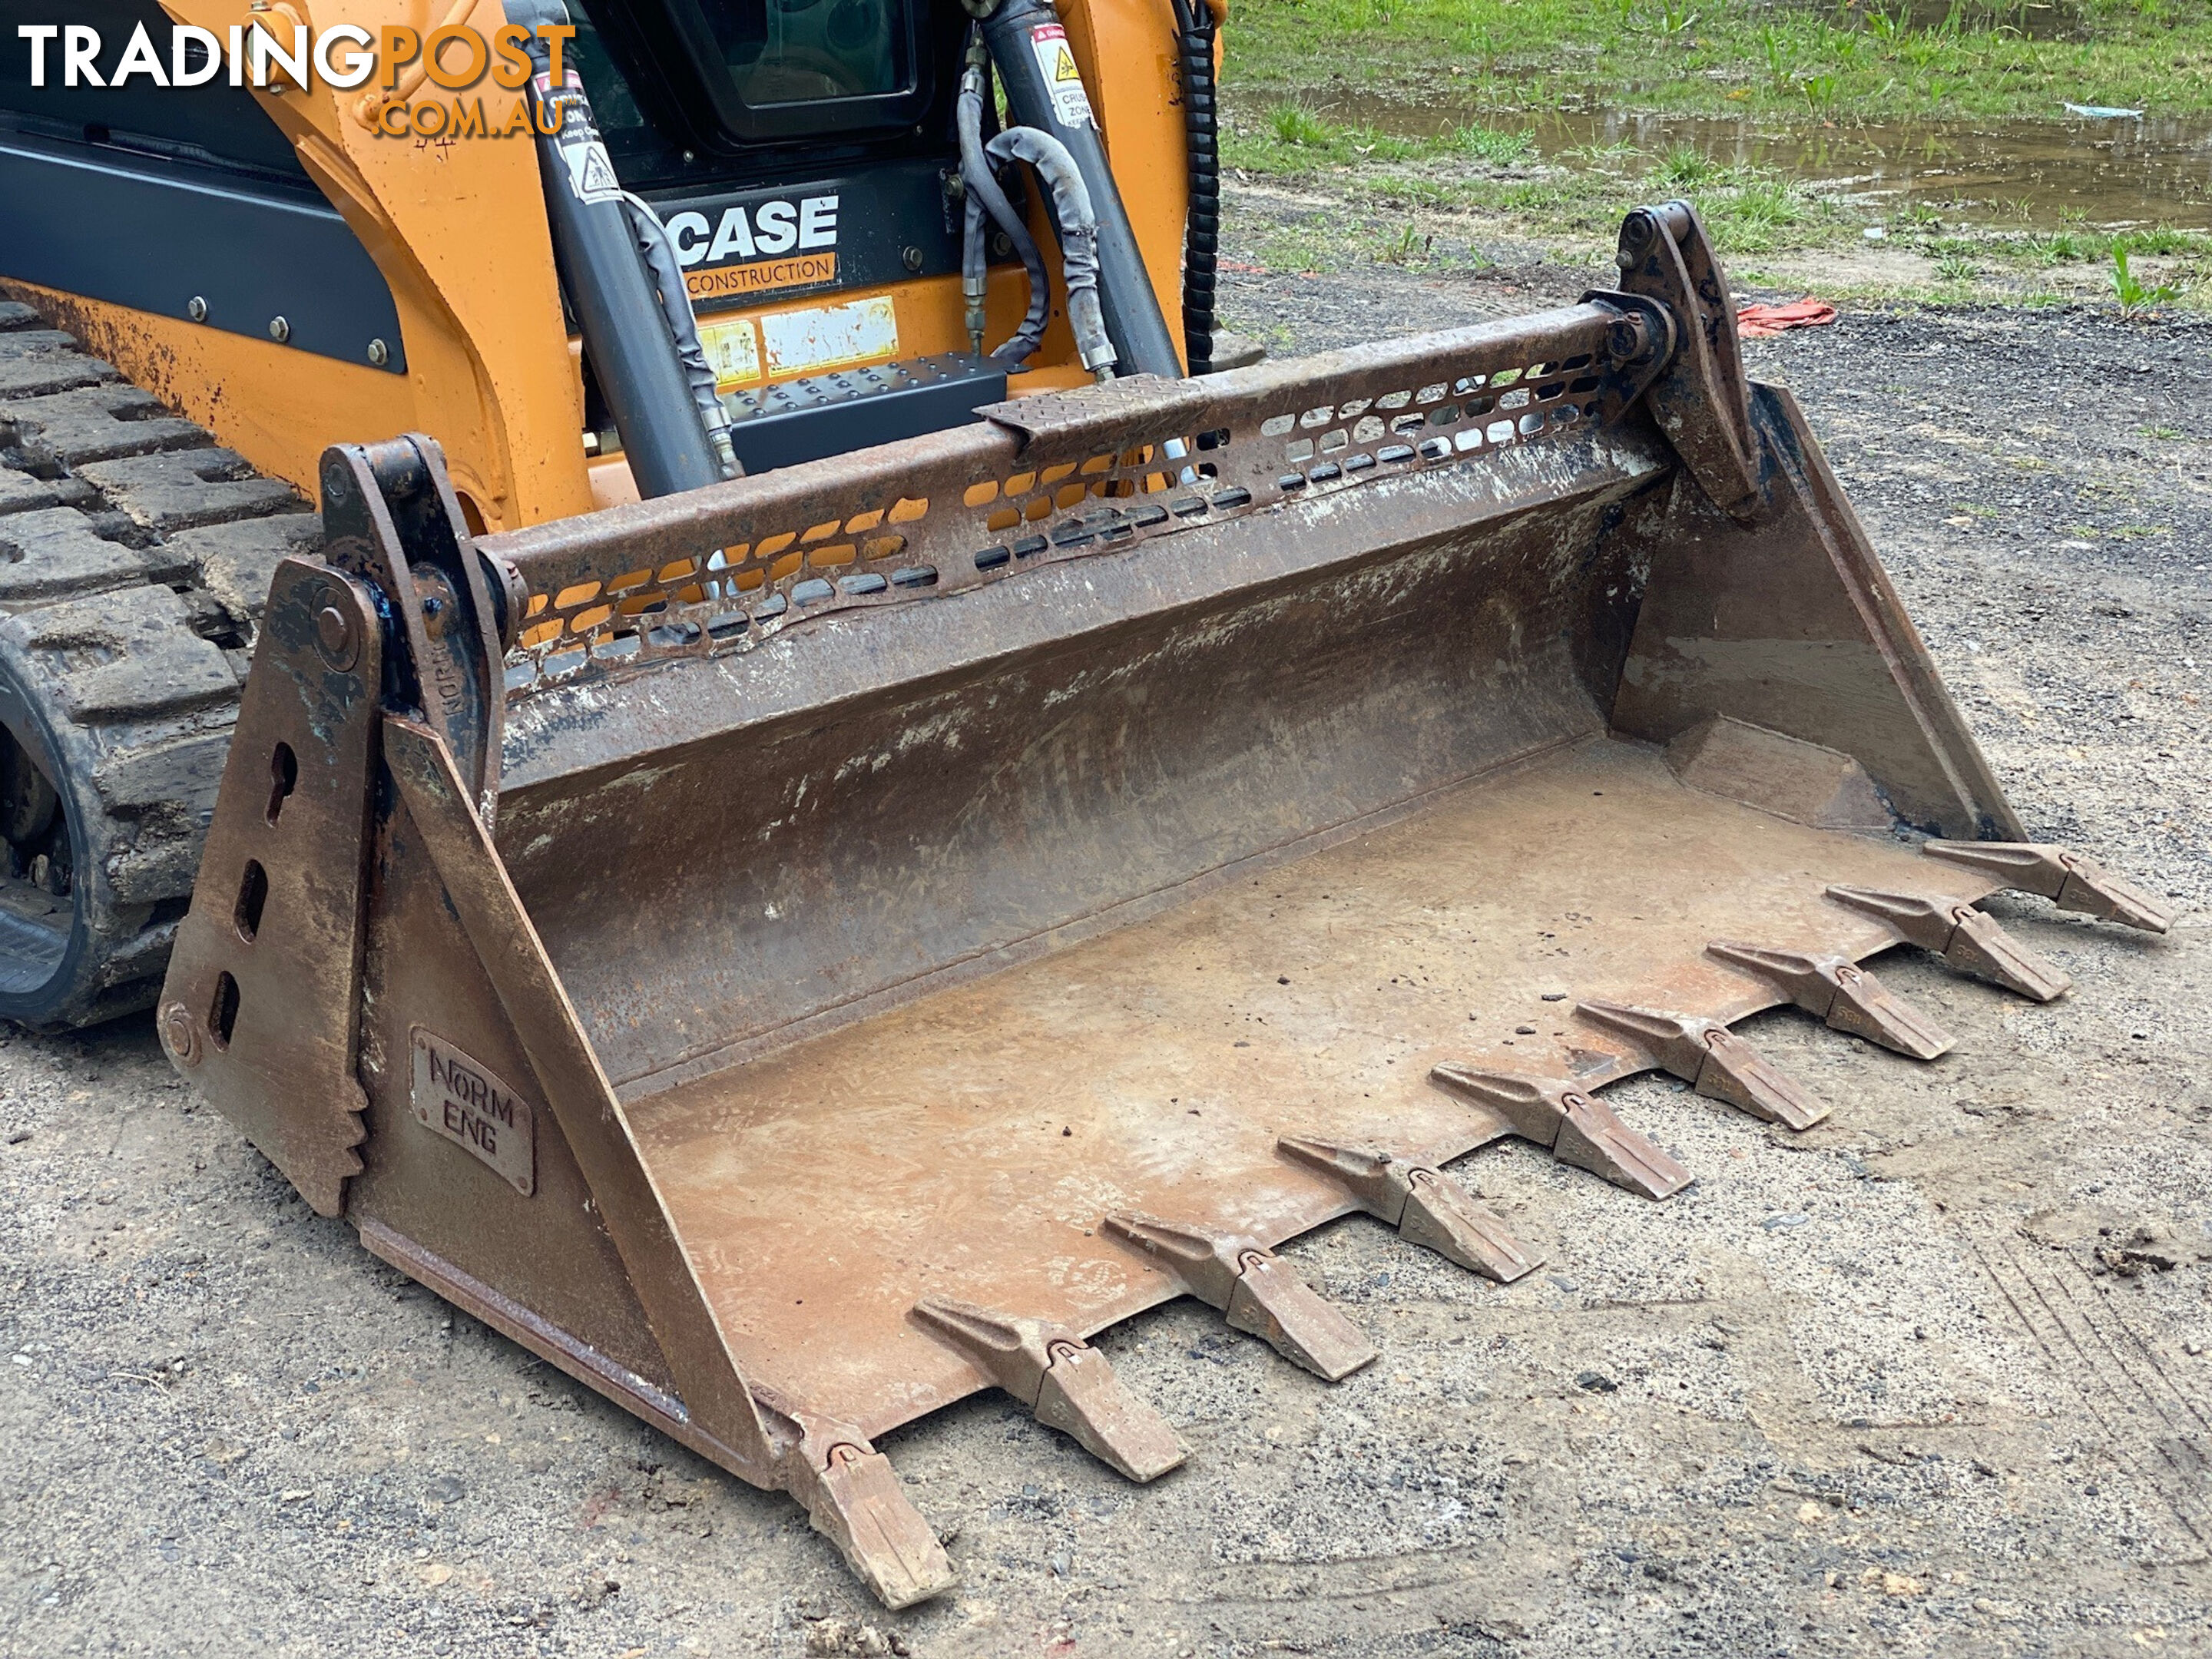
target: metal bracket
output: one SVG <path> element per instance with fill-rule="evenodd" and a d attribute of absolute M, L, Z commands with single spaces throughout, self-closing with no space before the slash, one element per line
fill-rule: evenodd
<path fill-rule="evenodd" d="M 1103 1228 L 1177 1278 L 1191 1295 L 1223 1311 L 1231 1328 L 1259 1336 L 1289 1359 L 1329 1382 L 1337 1382 L 1378 1358 L 1379 1351 L 1350 1321 L 1319 1297 L 1287 1264 L 1249 1237 L 1202 1232 L 1141 1214 L 1124 1212 L 1107 1215 Z"/>
<path fill-rule="evenodd" d="M 1904 940 L 1942 958 L 1952 969 L 2003 987 L 2039 1002 L 2055 1001 L 2070 988 L 2070 978 L 2048 960 L 2012 938 L 1993 917 L 1956 898 L 1897 893 L 1832 884 L 1826 889 L 1827 897 L 1883 922 Z"/>
<path fill-rule="evenodd" d="M 329 563 L 374 584 L 390 603 L 392 644 L 385 654 L 384 697 L 389 710 L 417 711 L 452 754 L 487 830 L 492 827 L 500 777 L 505 699 L 503 659 L 508 635 L 519 623 L 514 584 L 503 572 L 495 594 L 483 559 L 476 554 L 436 442 L 419 434 L 372 445 L 337 444 L 325 452 L 319 470 Z"/>
<path fill-rule="evenodd" d="M 1732 301 L 1725 273 L 1691 204 L 1677 200 L 1632 210 L 1624 220 L 1616 257 L 1625 290 L 1656 300 L 1676 317 L 1678 346 L 1672 361 L 1645 400 L 1669 442 L 1714 503 L 1740 522 L 1755 517 L 1760 501 L 1760 471 Z"/>
<path fill-rule="evenodd" d="M 1932 1060 L 1950 1049 L 1954 1038 L 1930 1018 L 1888 991 L 1874 975 L 1845 957 L 1811 955 L 1717 940 L 1707 945 L 1708 955 L 1751 974 L 1781 991 L 1787 999 L 1836 1030 L 1856 1035 L 1917 1060 Z"/>
<path fill-rule="evenodd" d="M 1105 1356 L 1066 1328 L 1049 1320 L 1004 1314 L 976 1304 L 940 1297 L 920 1301 L 912 1311 L 918 1322 L 951 1346 L 1001 1389 L 1030 1409 L 1041 1423 L 1060 1431 L 1126 1477 L 1140 1484 L 1155 1479 L 1185 1462 L 1187 1452 L 1164 1417 L 1123 1387 Z"/>
<path fill-rule="evenodd" d="M 1692 1183 L 1693 1175 L 1645 1137 L 1625 1125 L 1607 1106 L 1565 1080 L 1444 1063 L 1432 1068 L 1431 1079 L 1502 1117 L 1516 1135 L 1550 1150 L 1556 1160 L 1589 1170 L 1625 1188 L 1656 1200 L 1668 1197 Z"/>
<path fill-rule="evenodd" d="M 1598 1000 L 1578 1001 L 1576 1012 L 1592 1023 L 1638 1043 L 1666 1073 L 1691 1084 L 1697 1093 L 1729 1103 L 1759 1118 L 1802 1132 L 1824 1119 L 1832 1109 L 1812 1097 L 1724 1024 L 1711 1018 Z"/>
<path fill-rule="evenodd" d="M 188 914 L 179 924 L 162 995 L 159 1030 L 167 1050 L 322 1215 L 342 1212 L 346 1181 L 360 1173 L 367 1099 L 356 1070 L 364 926 L 384 635 L 372 589 L 314 561 L 288 557 L 277 565 Z"/>
<path fill-rule="evenodd" d="M 1674 311 L 1648 295 L 1617 290 L 1585 290 L 1578 303 L 1600 305 L 1623 313 L 1612 327 L 1607 346 L 1618 370 L 1623 376 L 1621 392 L 1626 401 L 1634 402 L 1664 373 L 1674 358 L 1680 332 Z"/>
<path fill-rule="evenodd" d="M 1524 1249 L 1498 1216 L 1477 1203 L 1459 1182 L 1434 1167 L 1414 1164 L 1385 1152 L 1305 1138 L 1285 1136 L 1278 1139 L 1278 1150 L 1297 1164 L 1333 1181 L 1366 1212 L 1401 1231 L 1401 1236 L 1499 1283 L 1510 1283 L 1528 1274 L 1544 1259 Z"/>
<path fill-rule="evenodd" d="M 756 1387 L 753 1400 L 780 1443 L 776 1473 L 784 1489 L 806 1509 L 812 1526 L 835 1545 L 854 1571 L 890 1610 L 898 1611 L 954 1588 L 958 1579 L 933 1528 L 909 1502 L 889 1460 L 855 1427 L 799 1406 L 766 1388 Z"/>
<path fill-rule="evenodd" d="M 2169 932 L 2179 912 L 2131 883 L 2111 875 L 2093 860 L 2055 844 L 1929 840 L 1922 844 L 1924 854 L 1983 872 L 2002 881 L 2007 888 L 2049 898 L 2059 908 L 2160 934 Z"/>

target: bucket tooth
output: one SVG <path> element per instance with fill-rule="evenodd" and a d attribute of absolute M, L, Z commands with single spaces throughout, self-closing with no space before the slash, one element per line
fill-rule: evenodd
<path fill-rule="evenodd" d="M 1380 1357 L 1378 1349 L 1350 1321 L 1319 1297 L 1286 1263 L 1250 1237 L 1203 1232 L 1134 1212 L 1117 1212 L 1104 1218 L 1103 1228 L 1179 1278 L 1189 1293 L 1224 1312 L 1230 1327 L 1261 1337 L 1291 1361 L 1330 1382 L 1337 1382 Z"/>
<path fill-rule="evenodd" d="M 1832 884 L 1826 890 L 1828 897 L 1884 922 L 1907 942 L 1939 956 L 1954 969 L 2001 986 L 2039 1002 L 2053 1001 L 2070 989 L 2070 980 L 2058 967 L 2008 935 L 1995 918 L 1956 898 L 1897 893 Z"/>
<path fill-rule="evenodd" d="M 1432 1079 L 1506 1118 L 1516 1135 L 1552 1150 L 1555 1159 L 1589 1170 L 1626 1189 L 1654 1200 L 1665 1199 L 1686 1187 L 1695 1178 L 1688 1170 L 1644 1136 L 1626 1126 L 1611 1109 L 1565 1081 L 1445 1063 L 1432 1068 Z"/>
<path fill-rule="evenodd" d="M 967 1302 L 933 1297 L 917 1304 L 913 1311 L 916 1319 L 992 1379 L 994 1384 L 1032 1410 L 1038 1421 L 1066 1434 L 1094 1455 L 1133 1482 L 1149 1482 L 1183 1462 L 1188 1454 L 1167 1421 L 1154 1408 L 1127 1390 L 1103 1355 L 1068 1328 L 1052 1321 L 1006 1314 Z"/>
<path fill-rule="evenodd" d="M 1511 1283 L 1527 1275 L 1545 1260 L 1522 1245 L 1495 1212 L 1477 1202 L 1462 1184 L 1439 1170 L 1420 1167 L 1411 1171 L 1410 1191 L 1400 1227 L 1401 1236 L 1498 1283 Z"/>
<path fill-rule="evenodd" d="M 1832 1109 L 1827 1103 L 1814 1097 L 1743 1038 L 1722 1026 L 1706 1033 L 1706 1059 L 1693 1085 L 1698 1093 L 1726 1102 L 1761 1118 L 1802 1133 L 1825 1119 Z"/>
<path fill-rule="evenodd" d="M 2131 883 L 2112 875 L 2090 859 L 2054 844 L 1930 840 L 1922 844 L 1925 854 L 1983 872 L 2002 881 L 2006 887 L 2049 898 L 2058 907 L 2159 934 L 2168 933 L 2177 916 L 2175 909 Z"/>
<path fill-rule="evenodd" d="M 1280 1137 L 1278 1149 L 1300 1164 L 1334 1181 L 1368 1212 L 1397 1229 L 1402 1237 L 1499 1283 L 1510 1283 L 1532 1271 L 1543 1258 L 1529 1254 L 1497 1215 L 1478 1203 L 1458 1182 L 1435 1168 L 1413 1164 L 1384 1152 L 1299 1137 Z"/>
<path fill-rule="evenodd" d="M 1954 1040 L 1937 1023 L 1887 990 L 1874 975 L 1844 957 L 1812 955 L 1719 941 L 1707 945 L 1709 955 L 1769 981 L 1801 1008 L 1823 1019 L 1831 1028 L 1858 1036 L 1917 1060 L 1931 1060 L 1948 1051 Z"/>
<path fill-rule="evenodd" d="M 958 1579 L 933 1528 L 910 1503 L 889 1460 L 854 1427 L 793 1406 L 765 1389 L 756 1391 L 768 1417 L 783 1419 L 796 1436 L 778 1465 L 786 1489 L 806 1508 L 812 1526 L 835 1544 L 852 1569 L 890 1610 L 902 1609 L 954 1588 Z"/>
<path fill-rule="evenodd" d="M 1578 1002 L 1577 1012 L 1594 1024 L 1632 1039 L 1649 1052 L 1661 1068 L 1692 1085 L 1698 1094 L 1724 1101 L 1755 1116 L 1802 1132 L 1826 1118 L 1831 1108 L 1813 1097 L 1723 1024 L 1707 1018 L 1595 1000 Z"/>

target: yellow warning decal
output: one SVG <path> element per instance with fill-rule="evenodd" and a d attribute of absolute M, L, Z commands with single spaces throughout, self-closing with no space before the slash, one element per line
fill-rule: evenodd
<path fill-rule="evenodd" d="M 1056 22 L 1036 27 L 1029 32 L 1032 51 L 1050 94 L 1054 119 L 1061 127 L 1095 127 L 1097 123 L 1064 27 Z"/>
<path fill-rule="evenodd" d="M 726 391 L 758 381 L 762 377 L 761 355 L 757 326 L 751 317 L 701 321 L 698 331 L 706 358 L 715 374 L 718 391 Z"/>

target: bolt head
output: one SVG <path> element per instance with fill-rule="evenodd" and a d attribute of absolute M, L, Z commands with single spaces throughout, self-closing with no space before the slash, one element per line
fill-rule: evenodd
<path fill-rule="evenodd" d="M 178 1064 L 187 1066 L 195 1066 L 202 1056 L 198 1024 L 184 1004 L 173 1002 L 164 1012 L 161 1024 L 162 1042 Z"/>
<path fill-rule="evenodd" d="M 367 350 L 368 360 L 373 366 L 382 368 L 388 364 L 390 358 L 389 348 L 384 339 L 377 338 L 370 342 Z"/>
<path fill-rule="evenodd" d="M 281 315 L 272 319 L 269 325 L 269 333 L 272 340 L 281 343 L 288 342 L 290 337 L 291 330 L 288 319 Z"/>
<path fill-rule="evenodd" d="M 189 319 L 197 322 L 205 322 L 209 313 L 208 304 L 204 296 L 195 295 L 187 301 L 186 311 Z"/>
<path fill-rule="evenodd" d="M 331 669 L 343 672 L 352 668 L 358 660 L 359 648 L 354 623 L 345 611 L 334 603 L 319 608 L 315 617 L 316 643 L 319 654 Z"/>

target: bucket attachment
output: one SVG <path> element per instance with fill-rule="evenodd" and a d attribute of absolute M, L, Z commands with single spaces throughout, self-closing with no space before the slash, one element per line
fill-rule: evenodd
<path fill-rule="evenodd" d="M 1534 1259 L 1443 1171 L 1490 1142 L 1516 1137 L 1656 1200 L 1693 1176 L 1601 1100 L 1605 1084 L 1651 1068 L 1792 1130 L 1825 1110 L 1726 1029 L 1780 1003 L 1924 1058 L 1948 1043 L 1857 964 L 1908 939 L 2033 996 L 2063 981 L 1998 944 L 1973 905 L 2002 884 L 2148 927 L 2157 902 L 2023 836 L 1787 392 L 1742 381 L 1723 276 L 1687 207 L 1630 216 L 1619 291 L 1525 319 L 1175 384 L 1141 378 L 995 405 L 968 428 L 496 537 L 471 538 L 428 440 L 333 448 L 323 463 L 328 554 L 281 566 L 159 1025 L 170 1054 L 324 1213 L 345 1216 L 374 1253 L 747 1481 L 789 1492 L 888 1604 L 941 1592 L 952 1568 L 872 1439 L 973 1392 L 997 1387 L 1133 1480 L 1181 1461 L 1174 1431 L 1123 1389 L 1089 1339 L 1150 1307 L 1192 1295 L 1323 1379 L 1365 1365 L 1376 1349 L 1273 1251 L 1304 1231 L 1358 1212 L 1504 1282 Z"/>

